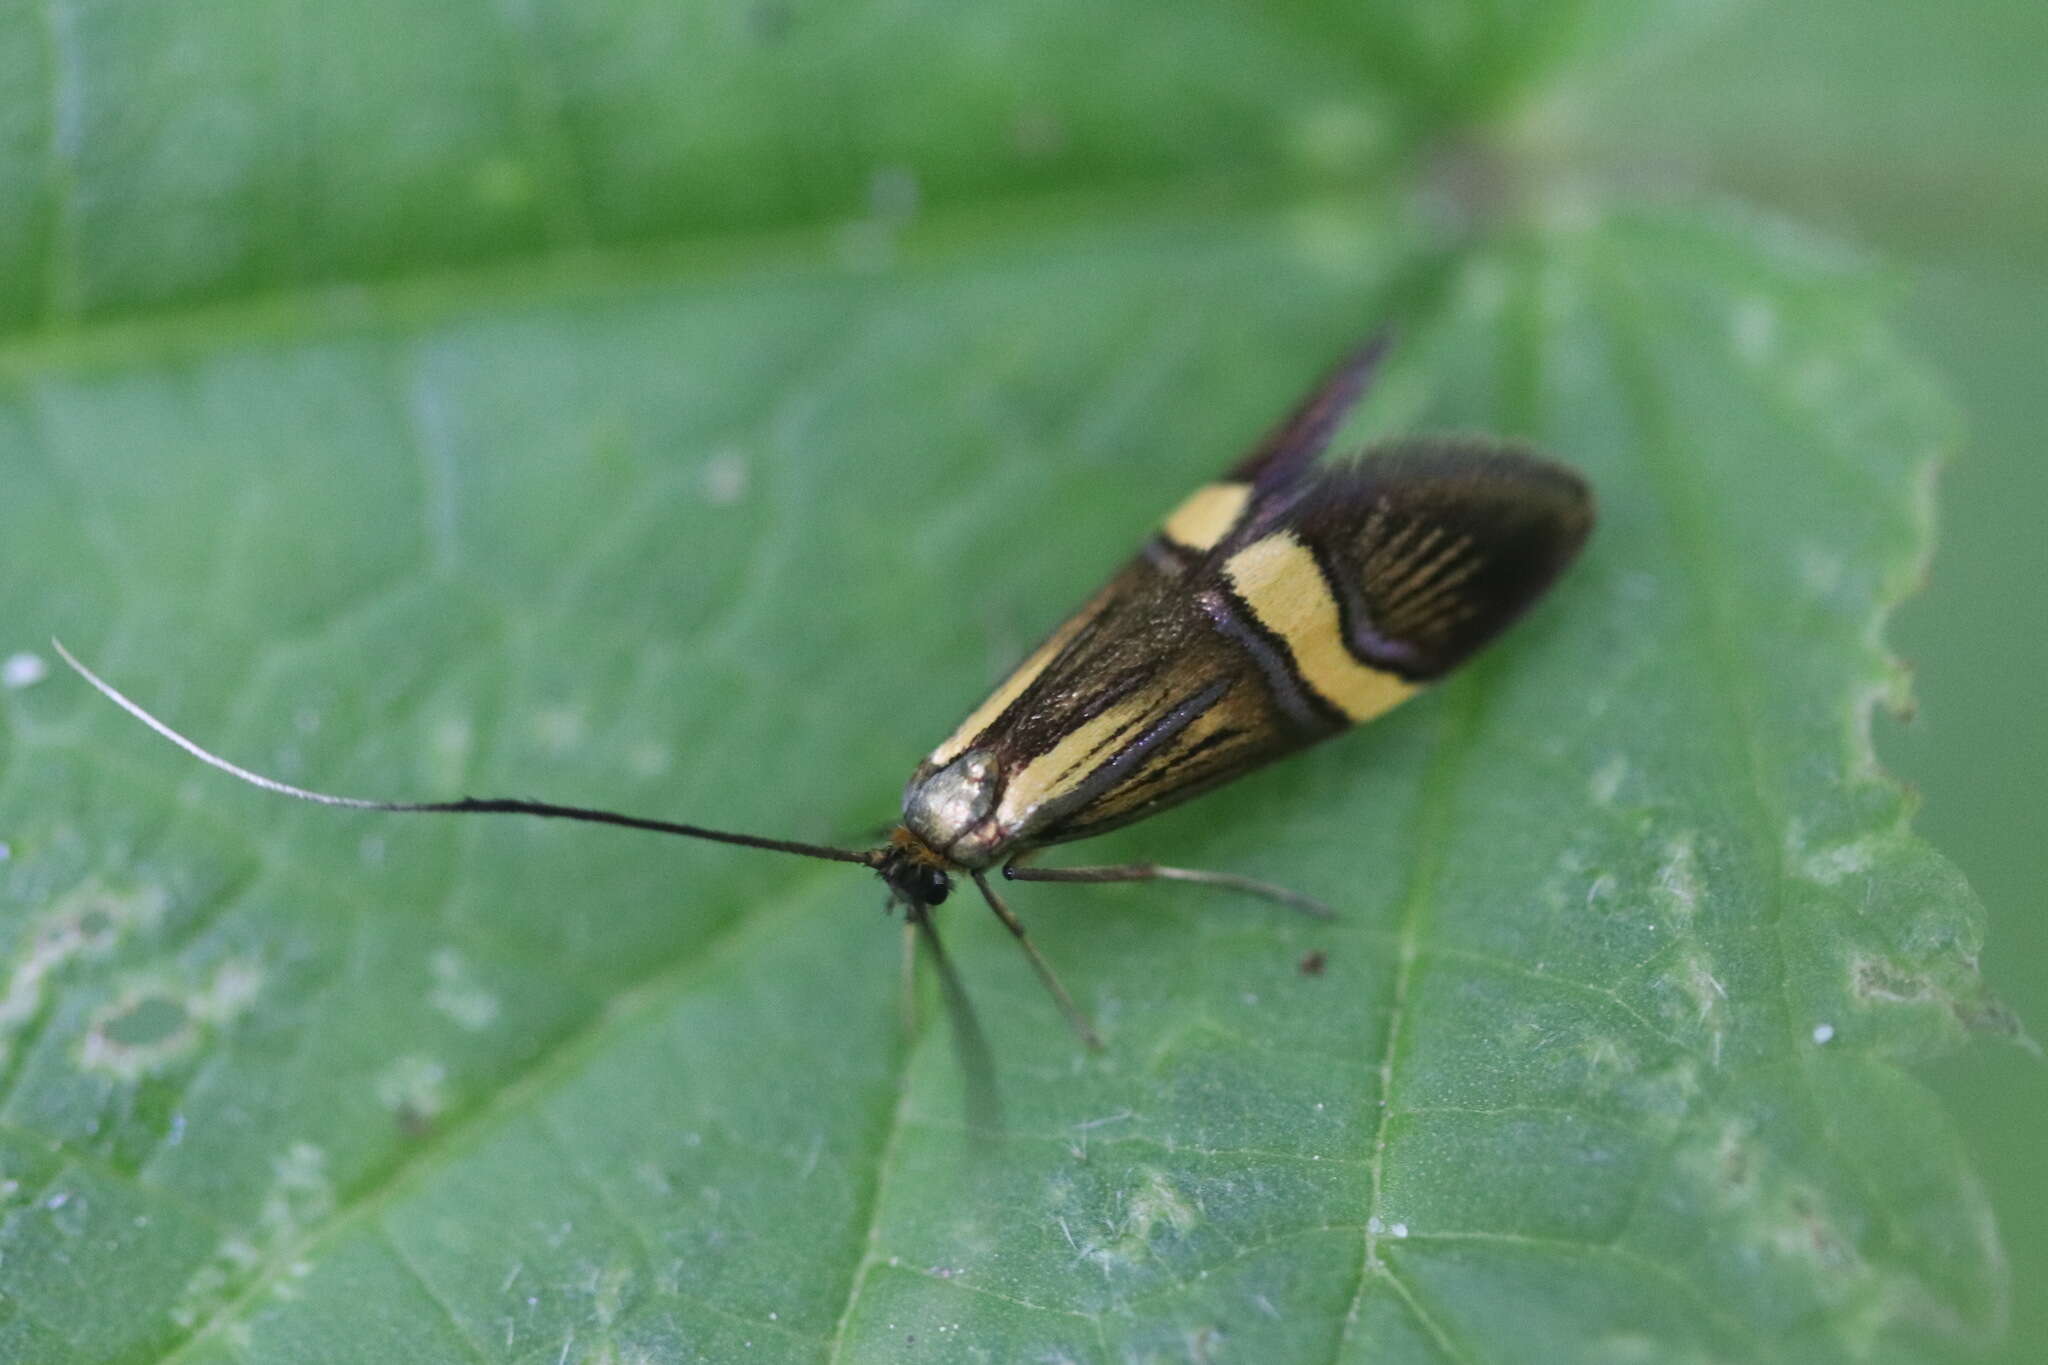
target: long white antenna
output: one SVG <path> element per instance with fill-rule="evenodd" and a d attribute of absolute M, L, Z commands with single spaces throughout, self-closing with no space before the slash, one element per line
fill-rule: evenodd
<path fill-rule="evenodd" d="M 53 637 L 51 645 L 68 665 L 102 694 L 135 718 L 194 757 L 251 785 L 283 795 L 327 805 L 364 809 L 387 809 L 394 803 L 311 791 L 253 772 L 207 750 L 174 729 L 117 689 L 76 658 L 59 640 Z"/>
<path fill-rule="evenodd" d="M 117 706 L 195 758 L 246 783 L 269 792 L 324 805 L 385 812 L 414 813 L 517 814 L 619 826 L 874 867 L 878 858 L 875 853 L 730 832 L 601 810 L 514 798 L 473 798 L 439 802 L 406 802 L 360 798 L 308 790 L 250 771 L 206 749 L 168 725 L 92 671 L 53 636 L 51 644 L 67 665 Z"/>

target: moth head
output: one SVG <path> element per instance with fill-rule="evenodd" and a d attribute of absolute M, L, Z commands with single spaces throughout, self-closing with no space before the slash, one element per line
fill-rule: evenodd
<path fill-rule="evenodd" d="M 873 865 L 896 898 L 913 907 L 922 908 L 937 906 L 946 900 L 952 888 L 952 881 L 944 860 L 908 829 L 898 829 Z"/>
<path fill-rule="evenodd" d="M 1001 838 L 991 817 L 995 808 L 999 789 L 998 765 L 987 749 L 973 749 L 961 754 L 941 768 L 922 764 L 906 789 L 902 817 L 907 830 L 946 859 L 970 867 L 984 866 L 990 860 L 992 844 Z"/>

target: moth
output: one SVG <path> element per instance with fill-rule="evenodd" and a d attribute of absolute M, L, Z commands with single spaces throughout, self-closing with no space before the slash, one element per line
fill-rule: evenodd
<path fill-rule="evenodd" d="M 1224 886 L 1325 916 L 1327 909 L 1304 895 L 1230 873 L 1157 865 L 1039 867 L 1025 861 L 1041 849 L 1098 835 L 1174 806 L 1282 757 L 1385 713 L 1480 651 L 1536 602 L 1579 553 L 1594 523 L 1593 493 L 1577 473 L 1511 443 L 1462 435 L 1385 439 L 1347 462 L 1321 461 L 1336 432 L 1364 394 L 1387 346 L 1379 337 L 1346 356 L 1239 464 L 1186 498 L 1128 563 L 1046 638 L 915 769 L 904 792 L 900 823 L 877 849 L 840 848 L 515 797 L 393 802 L 310 791 L 246 770 L 198 746 L 108 684 L 55 642 L 64 660 L 107 697 L 197 758 L 268 791 L 329 805 L 398 813 L 518 814 L 608 824 L 864 866 L 878 874 L 907 924 L 945 965 L 932 915 L 963 875 L 1007 929 L 1084 1043 L 1099 1049 L 1100 1039 L 992 881 L 1087 883 L 1164 880 Z"/>

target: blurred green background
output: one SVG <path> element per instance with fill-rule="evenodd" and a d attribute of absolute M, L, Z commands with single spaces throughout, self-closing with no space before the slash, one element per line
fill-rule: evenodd
<path fill-rule="evenodd" d="M 1925 591 L 1896 614 L 1891 643 L 1915 670 L 1917 711 L 1909 723 L 1880 722 L 1880 752 L 1925 798 L 1916 826 L 1961 867 L 1988 906 L 1991 926 L 1982 964 L 1988 981 L 2036 1035 L 2048 1017 L 2048 922 L 2041 913 L 2048 876 L 2048 713 L 2038 695 L 2048 664 L 2048 536 L 2041 525 L 2048 484 L 2041 437 L 2048 420 L 2048 74 L 2048 5 L 2000 0 L 1963 5 L 1917 0 L 1877 5 L 1828 0 L 1731 10 L 1697 41 L 1674 46 L 1656 64 L 1620 75 L 1578 132 L 1611 148 L 1616 166 L 1659 181 L 1720 187 L 1872 248 L 1898 269 L 1907 298 L 1898 318 L 1910 344 L 1942 373 L 1965 416 L 1966 442 L 1939 483 L 1941 535 Z M 2012 1333 L 2003 1359 L 2040 1361 L 2048 1340 L 2048 1234 L 2048 1069 L 2023 1048 L 1985 1043 L 1945 1060 L 1929 1077 L 1951 1103 L 1997 1206 L 2014 1282 Z"/>

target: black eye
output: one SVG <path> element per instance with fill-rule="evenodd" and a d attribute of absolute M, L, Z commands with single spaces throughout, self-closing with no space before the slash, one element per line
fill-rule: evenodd
<path fill-rule="evenodd" d="M 950 879 L 939 869 L 926 869 L 922 875 L 919 893 L 921 901 L 928 906 L 937 906 L 945 901 L 950 892 L 951 886 Z"/>

